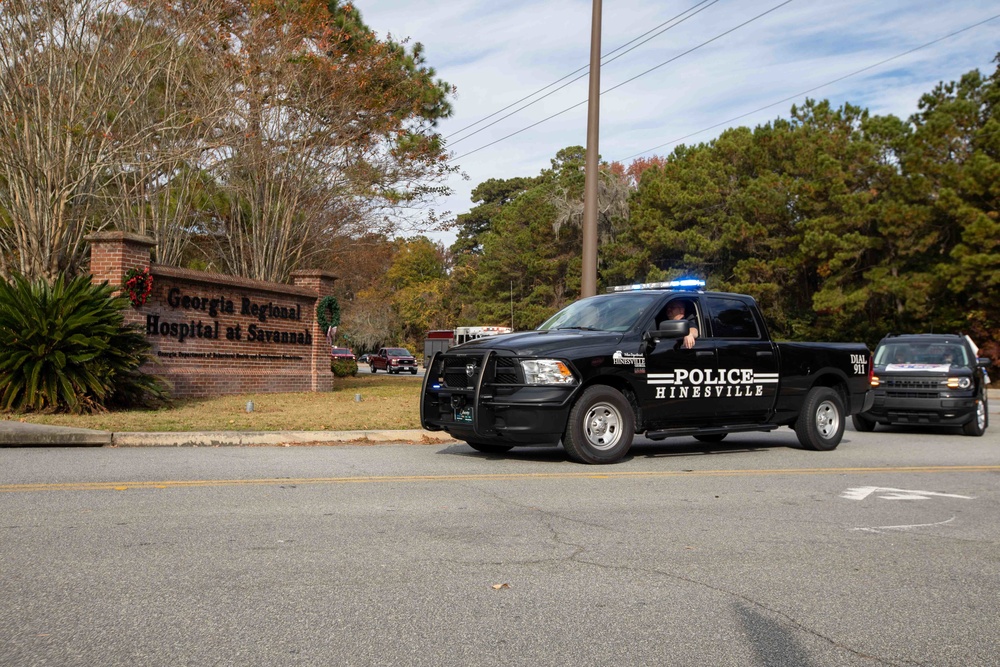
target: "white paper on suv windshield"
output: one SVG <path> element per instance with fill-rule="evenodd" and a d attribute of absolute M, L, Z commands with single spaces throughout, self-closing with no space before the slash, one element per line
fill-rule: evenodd
<path fill-rule="evenodd" d="M 907 371 L 934 372 L 948 372 L 950 368 L 950 364 L 930 364 L 908 363 L 893 363 L 886 366 L 886 371 L 899 371 L 903 372 Z"/>

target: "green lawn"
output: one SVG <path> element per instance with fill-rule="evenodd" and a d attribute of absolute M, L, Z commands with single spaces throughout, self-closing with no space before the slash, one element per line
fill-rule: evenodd
<path fill-rule="evenodd" d="M 84 415 L 48 414 L 9 414 L 2 417 L 33 423 L 68 426 L 118 432 L 247 430 L 252 431 L 297 430 L 355 430 L 410 429 L 420 428 L 418 402 L 421 385 L 420 377 L 375 375 L 364 374 L 356 377 L 334 378 L 334 391 L 278 394 L 250 394 L 198 399 L 177 400 L 172 406 L 155 410 L 135 410 Z M 247 401 L 255 403 L 253 412 L 246 412 Z M 361 401 L 354 400 L 359 393 Z"/>

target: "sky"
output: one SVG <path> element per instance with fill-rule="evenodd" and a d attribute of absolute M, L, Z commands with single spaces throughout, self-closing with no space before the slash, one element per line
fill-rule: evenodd
<path fill-rule="evenodd" d="M 660 0 L 606 0 L 602 1 L 599 148 L 601 160 L 629 163 L 640 157 L 667 156 L 677 145 L 709 142 L 729 127 L 755 127 L 789 115 L 792 105 L 810 98 L 860 106 L 875 114 L 892 114 L 905 119 L 918 110 L 919 96 L 974 69 L 992 74 L 1000 47 L 1000 3 L 981 0 Z M 438 215 L 452 217 L 472 209 L 471 190 L 488 179 L 539 175 L 563 147 L 586 144 L 593 0 L 357 0 L 355 4 L 366 24 L 382 38 L 421 43 L 437 77 L 455 86 L 452 116 L 437 124 L 459 174 L 447 181 L 454 193 L 429 204 Z M 450 246 L 455 233 L 430 233 L 429 237 Z"/>

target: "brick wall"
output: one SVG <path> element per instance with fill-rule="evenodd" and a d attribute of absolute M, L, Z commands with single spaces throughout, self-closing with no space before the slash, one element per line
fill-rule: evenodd
<path fill-rule="evenodd" d="M 292 285 L 265 282 L 153 264 L 149 260 L 152 239 L 114 231 L 90 235 L 92 280 L 120 286 L 127 269 L 149 266 L 154 285 L 147 304 L 127 310 L 126 320 L 144 328 L 156 362 L 143 369 L 165 378 L 172 384 L 174 397 L 246 393 L 264 393 L 331 390 L 333 381 L 328 342 L 316 323 L 315 310 L 318 299 L 331 294 L 336 277 L 326 271 L 312 270 L 294 272 Z"/>

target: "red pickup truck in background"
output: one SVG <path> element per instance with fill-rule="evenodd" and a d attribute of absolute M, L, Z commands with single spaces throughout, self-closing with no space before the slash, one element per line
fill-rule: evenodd
<path fill-rule="evenodd" d="M 379 369 L 387 371 L 390 374 L 396 374 L 405 371 L 415 375 L 417 372 L 417 363 L 415 358 L 409 351 L 404 348 L 394 347 L 386 347 L 379 350 L 377 354 L 370 356 L 369 361 L 370 369 L 372 373 L 376 373 Z"/>

